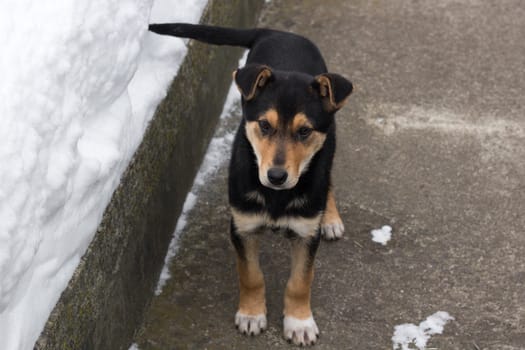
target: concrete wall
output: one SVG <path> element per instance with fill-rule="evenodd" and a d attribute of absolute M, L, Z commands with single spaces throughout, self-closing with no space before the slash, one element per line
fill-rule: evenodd
<path fill-rule="evenodd" d="M 52 313 L 35 347 L 39 350 L 78 349 L 128 349 L 134 332 L 151 299 L 162 267 L 165 254 L 186 195 L 190 188 L 219 117 L 231 79 L 231 73 L 236 67 L 242 49 L 218 47 L 192 42 L 186 58 L 171 86 L 168 95 L 158 108 L 141 144 L 114 194 L 96 234 L 70 282 Z M 242 27 L 253 27 L 263 0 L 242 0 L 216 1 L 210 0 L 200 22 L 229 26 Z"/>

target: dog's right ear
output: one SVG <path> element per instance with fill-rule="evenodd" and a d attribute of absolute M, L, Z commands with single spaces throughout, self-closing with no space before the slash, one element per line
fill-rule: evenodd
<path fill-rule="evenodd" d="M 238 88 L 241 93 L 243 98 L 248 101 L 254 98 L 256 94 L 258 89 L 263 87 L 269 80 L 272 76 L 272 71 L 268 66 L 264 65 L 251 64 L 238 69 L 233 72 L 233 78 Z"/>
<path fill-rule="evenodd" d="M 353 87 L 352 83 L 342 76 L 334 73 L 324 73 L 315 77 L 313 86 L 319 93 L 323 102 L 323 108 L 328 112 L 332 113 L 340 109 L 345 103 L 348 97 L 353 92 Z"/>

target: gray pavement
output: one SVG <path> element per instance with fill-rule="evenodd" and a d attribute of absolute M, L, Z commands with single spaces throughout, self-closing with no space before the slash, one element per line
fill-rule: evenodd
<path fill-rule="evenodd" d="M 331 71 L 341 73 L 351 79 L 357 88 L 346 107 L 338 113 L 338 145 L 334 173 L 335 193 L 346 228 L 345 238 L 337 242 L 323 242 L 318 253 L 312 301 L 314 314 L 321 331 L 317 349 L 392 349 L 393 326 L 407 322 L 417 324 L 440 309 L 456 318 L 445 326 L 444 334 L 431 336 L 427 349 L 525 350 L 525 4 L 521 1 L 416 1 L 394 0 L 372 1 L 296 1 L 272 0 L 262 14 L 261 25 L 302 33 L 316 42 L 324 54 Z M 226 170 L 224 166 L 201 192 L 183 236 L 180 250 L 171 267 L 172 277 L 161 296 L 155 298 L 137 340 L 140 349 L 285 349 L 293 347 L 282 340 L 282 297 L 288 270 L 287 240 L 270 232 L 263 241 L 261 261 L 266 276 L 269 330 L 255 339 L 237 334 L 232 322 L 238 296 L 234 255 L 228 239 L 229 218 L 226 193 Z M 370 230 L 386 224 L 393 226 L 393 239 L 384 247 L 371 241 Z"/>

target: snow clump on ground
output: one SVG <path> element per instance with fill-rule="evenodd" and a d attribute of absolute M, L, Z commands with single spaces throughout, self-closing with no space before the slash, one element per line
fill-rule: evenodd
<path fill-rule="evenodd" d="M 386 246 L 387 242 L 391 239 L 392 231 L 392 230 L 391 226 L 385 225 L 379 229 L 375 229 L 371 231 L 372 239 L 374 242 L 382 244 L 384 246 Z"/>
<path fill-rule="evenodd" d="M 420 350 L 424 350 L 430 337 L 435 334 L 442 334 L 445 324 L 449 321 L 455 319 L 445 311 L 438 311 L 423 321 L 417 326 L 413 324 L 404 324 L 395 326 L 394 334 L 392 338 L 393 346 L 393 350 L 408 350 L 412 349 L 411 344 L 413 344 Z"/>

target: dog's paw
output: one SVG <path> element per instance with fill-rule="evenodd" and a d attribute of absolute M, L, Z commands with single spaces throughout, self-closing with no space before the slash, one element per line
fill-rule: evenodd
<path fill-rule="evenodd" d="M 267 325 L 267 319 L 265 314 L 253 315 L 248 315 L 237 312 L 235 315 L 235 325 L 238 330 L 243 334 L 250 335 L 258 335 L 266 329 Z"/>
<path fill-rule="evenodd" d="M 303 320 L 293 317 L 289 316 L 284 316 L 284 335 L 285 339 L 292 342 L 296 345 L 304 346 L 305 345 L 313 345 L 317 341 L 319 334 L 319 330 L 313 317 L 308 318 Z"/>
<path fill-rule="evenodd" d="M 335 219 L 330 222 L 325 222 L 323 221 L 321 225 L 321 235 L 327 240 L 334 240 L 338 239 L 342 237 L 344 232 L 344 226 L 342 220 L 339 218 Z"/>

